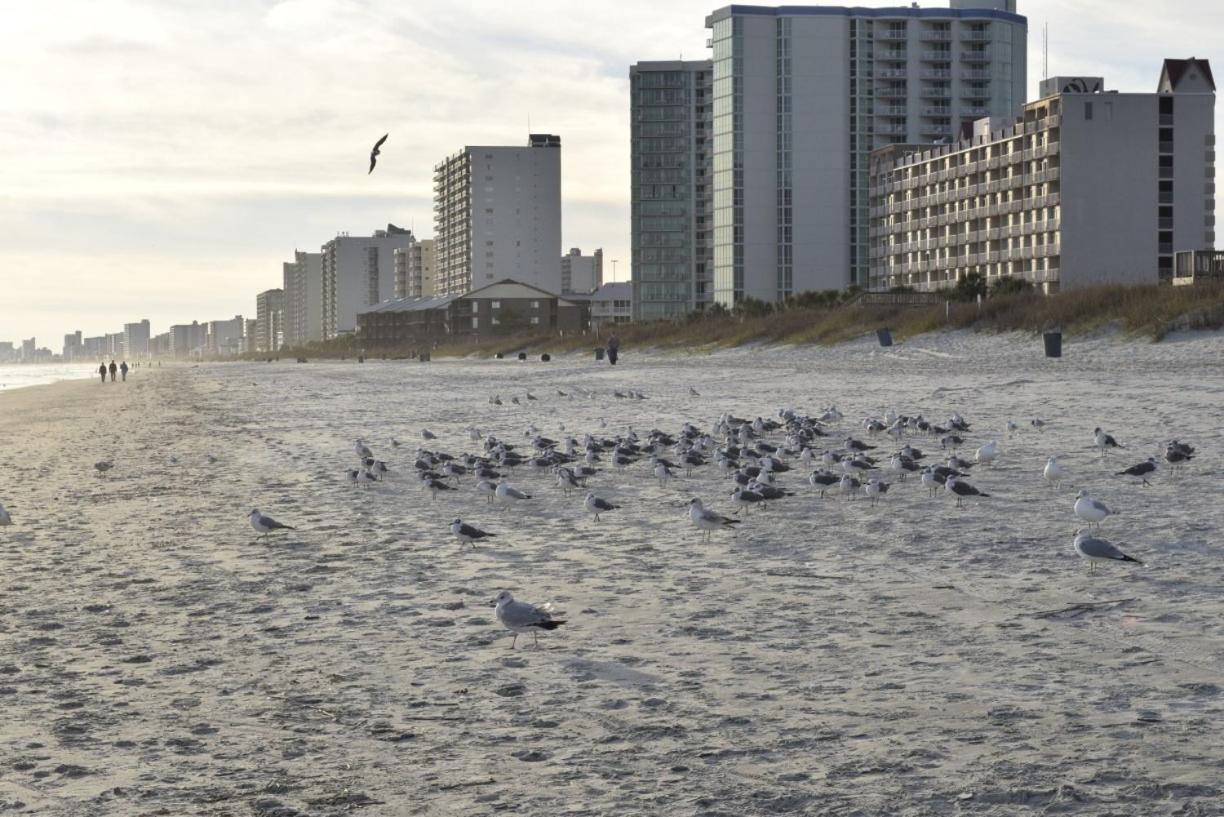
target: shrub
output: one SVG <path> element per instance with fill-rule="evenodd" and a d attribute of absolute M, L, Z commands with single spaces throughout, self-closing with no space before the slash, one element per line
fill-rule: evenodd
<path fill-rule="evenodd" d="M 967 302 L 976 300 L 979 295 L 984 297 L 987 293 L 987 287 L 985 279 L 980 273 L 969 273 L 963 279 L 959 279 L 950 296 L 955 300 Z"/>
<path fill-rule="evenodd" d="M 989 297 L 993 298 L 1001 296 L 1028 294 L 1034 291 L 1032 283 L 1023 278 L 1013 277 L 1001 277 L 993 283 L 989 289 Z"/>

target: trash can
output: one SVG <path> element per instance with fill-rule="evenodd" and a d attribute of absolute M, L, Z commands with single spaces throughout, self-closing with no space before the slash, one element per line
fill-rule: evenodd
<path fill-rule="evenodd" d="M 605 356 L 605 347 L 598 347 L 594 349 L 594 357 L 596 361 L 603 361 Z"/>
<path fill-rule="evenodd" d="M 419 355 L 419 362 L 429 362 L 431 358 L 429 352 L 421 352 Z"/>
<path fill-rule="evenodd" d="M 882 328 L 877 330 L 877 335 L 880 346 L 887 348 L 893 346 L 893 341 L 890 328 Z"/>
<path fill-rule="evenodd" d="M 527 359 L 527 354 L 524 352 L 520 352 L 517 357 L 519 361 L 526 361 Z"/>
<path fill-rule="evenodd" d="M 358 363 L 364 364 L 363 363 L 365 362 L 365 358 L 363 354 L 357 357 Z"/>
<path fill-rule="evenodd" d="M 495 354 L 495 359 L 500 360 L 504 359 L 504 354 L 499 352 Z"/>
<path fill-rule="evenodd" d="M 1062 337 L 1061 332 L 1047 332 L 1043 334 L 1045 354 L 1046 358 L 1061 358 L 1062 354 Z"/>
<path fill-rule="evenodd" d="M 541 362 L 546 362 L 546 363 L 551 361 L 551 356 L 547 353 L 543 353 L 540 358 Z"/>

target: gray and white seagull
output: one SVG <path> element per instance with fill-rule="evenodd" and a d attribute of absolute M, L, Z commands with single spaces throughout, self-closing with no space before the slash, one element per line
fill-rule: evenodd
<path fill-rule="evenodd" d="M 489 533 L 462 522 L 461 518 L 455 518 L 450 527 L 450 531 L 462 544 L 474 546 L 474 542 L 480 539 L 494 537 L 496 534 Z"/>
<path fill-rule="evenodd" d="M 535 640 L 535 644 L 538 648 L 538 634 L 541 630 L 548 631 L 554 630 L 566 622 L 559 619 L 553 619 L 548 611 L 524 602 L 516 601 L 509 591 L 501 591 L 496 598 L 496 616 L 502 625 L 514 633 L 510 649 L 514 649 L 518 634 L 530 632 Z"/>
<path fill-rule="evenodd" d="M 1096 562 L 1130 562 L 1143 566 L 1143 562 L 1124 553 L 1109 541 L 1092 535 L 1087 529 L 1079 529 L 1074 540 L 1074 548 L 1081 557 L 1089 561 L 1089 571 L 1094 572 Z"/>
<path fill-rule="evenodd" d="M 297 530 L 292 527 L 279 522 L 266 514 L 262 514 L 258 509 L 253 509 L 248 515 L 248 519 L 252 528 L 261 534 L 261 538 L 277 530 Z"/>

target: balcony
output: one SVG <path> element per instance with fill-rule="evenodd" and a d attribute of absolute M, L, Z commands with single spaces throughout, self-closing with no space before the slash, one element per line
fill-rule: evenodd
<path fill-rule="evenodd" d="M 933 80 L 944 79 L 948 80 L 952 79 L 953 73 L 950 69 L 925 69 L 921 72 L 921 76 L 926 79 L 935 79 Z"/>
<path fill-rule="evenodd" d="M 989 71 L 977 69 L 963 69 L 961 72 L 961 79 L 973 81 L 977 80 L 988 80 L 992 78 Z"/>
<path fill-rule="evenodd" d="M 951 107 L 947 106 L 927 106 L 922 108 L 922 114 L 925 116 L 950 116 L 952 111 Z"/>
<path fill-rule="evenodd" d="M 938 50 L 934 51 L 925 51 L 921 54 L 924 61 L 937 62 L 951 62 L 953 53 L 949 50 Z"/>
<path fill-rule="evenodd" d="M 888 99 L 903 99 L 907 98 L 907 89 L 903 86 L 885 86 L 884 88 L 876 89 L 875 94 L 877 99 L 883 98 Z"/>
<path fill-rule="evenodd" d="M 926 29 L 921 31 L 920 38 L 926 41 L 951 42 L 952 38 L 952 32 L 948 29 Z"/>
<path fill-rule="evenodd" d="M 951 93 L 949 89 L 943 88 L 923 88 L 920 93 L 920 97 L 924 99 L 945 100 L 951 101 Z"/>
<path fill-rule="evenodd" d="M 873 38 L 878 41 L 900 41 L 905 42 L 908 38 L 908 32 L 906 28 L 878 28 L 873 31 Z"/>
<path fill-rule="evenodd" d="M 990 115 L 990 109 L 982 106 L 965 106 L 967 107 L 962 107 L 961 112 L 963 116 L 985 117 Z"/>
<path fill-rule="evenodd" d="M 990 62 L 991 58 L 989 50 L 982 50 L 980 51 L 962 51 L 960 55 L 960 61 L 964 63 L 983 63 Z"/>
<path fill-rule="evenodd" d="M 881 49 L 874 53 L 875 60 L 905 61 L 908 59 L 906 49 Z"/>
<path fill-rule="evenodd" d="M 905 116 L 908 110 L 906 106 L 902 105 L 876 105 L 873 109 L 873 113 L 877 116 Z"/>
<path fill-rule="evenodd" d="M 905 135 L 907 132 L 907 127 L 903 124 L 885 124 L 883 125 L 878 125 L 875 129 L 876 133 L 892 135 Z"/>
<path fill-rule="evenodd" d="M 904 68 L 884 68 L 886 69 L 877 68 L 874 72 L 875 78 L 890 79 L 905 79 L 909 72 Z"/>
<path fill-rule="evenodd" d="M 989 42 L 991 38 L 990 33 L 986 31 L 962 30 L 960 33 L 960 40 L 968 42 Z"/>

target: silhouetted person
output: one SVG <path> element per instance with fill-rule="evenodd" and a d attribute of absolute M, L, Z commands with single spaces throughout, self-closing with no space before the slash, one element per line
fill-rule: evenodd
<path fill-rule="evenodd" d="M 120 370 L 122 374 L 122 379 L 125 383 L 126 379 L 126 376 L 129 370 L 129 365 L 125 361 L 120 364 Z"/>
<path fill-rule="evenodd" d="M 111 382 L 115 382 L 115 380 L 118 369 L 113 359 L 109 365 L 109 370 L 110 378 Z"/>
<path fill-rule="evenodd" d="M 106 364 L 102 363 L 99 367 L 99 375 L 100 373 L 102 383 L 106 383 L 107 369 Z"/>
<path fill-rule="evenodd" d="M 608 358 L 611 365 L 616 365 L 617 362 L 620 340 L 618 336 L 614 334 L 609 336 L 606 345 Z"/>

